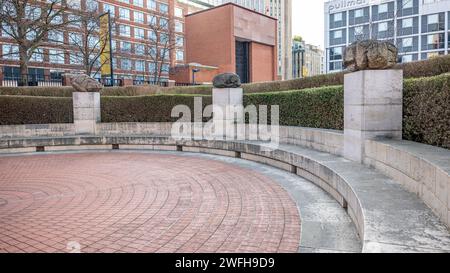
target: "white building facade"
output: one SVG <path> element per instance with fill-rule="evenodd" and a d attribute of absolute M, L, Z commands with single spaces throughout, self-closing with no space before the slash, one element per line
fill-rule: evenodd
<path fill-rule="evenodd" d="M 399 62 L 407 62 L 427 59 L 434 56 L 448 54 L 450 43 L 450 0 L 337 0 L 325 2 L 325 67 L 326 73 L 336 72 L 342 70 L 344 48 L 355 41 L 369 39 L 388 40 L 399 48 Z"/>

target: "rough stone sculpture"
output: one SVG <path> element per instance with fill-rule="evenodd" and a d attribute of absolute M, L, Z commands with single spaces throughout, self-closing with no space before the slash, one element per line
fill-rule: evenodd
<path fill-rule="evenodd" d="M 344 67 L 350 71 L 366 70 L 371 69 L 375 70 L 382 69 L 387 69 L 393 67 L 397 63 L 398 51 L 396 47 L 391 43 L 385 41 L 369 40 L 365 40 L 363 41 L 358 41 L 353 43 L 345 49 L 344 56 Z"/>
<path fill-rule="evenodd" d="M 224 73 L 218 75 L 214 77 L 213 82 L 213 86 L 216 88 L 236 88 L 241 86 L 241 82 L 240 78 L 237 74 L 233 73 Z"/>
<path fill-rule="evenodd" d="M 95 79 L 92 78 L 87 75 L 83 74 L 72 74 L 67 76 L 71 77 L 70 78 L 70 81 L 72 86 L 75 90 L 77 92 L 99 92 L 102 88 L 103 90 L 103 85 Z"/>

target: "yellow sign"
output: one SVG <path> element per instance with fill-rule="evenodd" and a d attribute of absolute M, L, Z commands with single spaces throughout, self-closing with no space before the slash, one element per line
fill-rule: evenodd
<path fill-rule="evenodd" d="M 309 74 L 308 68 L 305 66 L 303 66 L 302 69 L 302 75 L 303 77 L 307 77 Z"/>
<path fill-rule="evenodd" d="M 107 76 L 111 75 L 112 71 L 111 53 L 110 42 L 110 26 L 109 13 L 106 13 L 100 16 L 100 32 L 99 36 L 100 42 L 100 55 L 101 75 L 103 76 Z"/>

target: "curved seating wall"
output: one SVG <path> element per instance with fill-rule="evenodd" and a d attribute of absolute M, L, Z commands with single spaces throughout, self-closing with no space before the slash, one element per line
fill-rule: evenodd
<path fill-rule="evenodd" d="M 238 157 L 267 164 L 293 172 L 313 182 L 332 195 L 348 212 L 356 226 L 363 243 L 363 251 L 370 252 L 391 251 L 450 250 L 450 241 L 447 230 L 438 222 L 397 183 L 399 182 L 410 190 L 416 193 L 415 189 L 422 189 L 419 195 L 440 217 L 445 222 L 443 210 L 448 213 L 448 203 L 444 204 L 439 198 L 447 198 L 449 189 L 448 170 L 434 164 L 429 160 L 417 157 L 421 153 L 416 154 L 407 152 L 409 145 L 404 145 L 400 148 L 390 148 L 405 142 L 367 141 L 365 162 L 393 178 L 396 182 L 374 170 L 340 157 L 343 144 L 343 134 L 338 131 L 291 127 L 280 127 L 280 148 L 273 150 L 264 150 L 264 143 L 231 141 L 176 141 L 170 137 L 171 123 L 105 123 L 97 125 L 97 136 L 75 136 L 73 126 L 56 124 L 50 125 L 34 125 L 0 126 L 0 153 L 7 152 L 36 151 L 37 147 L 41 150 L 64 150 L 73 148 L 116 149 L 160 149 L 209 153 Z M 430 149 L 440 154 L 443 159 L 449 159 L 450 151 L 423 145 L 422 149 Z M 410 184 L 401 179 L 398 172 L 402 173 L 416 182 L 414 188 L 412 181 L 408 180 Z M 404 234 L 393 235 L 393 230 L 407 231 L 411 234 L 405 238 Z M 408 168 L 400 164 L 403 158 L 410 163 Z M 415 221 L 412 228 L 411 222 L 415 216 L 420 217 L 421 221 Z M 433 237 L 426 233 L 431 229 L 435 229 Z M 431 191 L 433 180 L 435 185 L 442 185 Z M 418 165 L 412 165 L 415 159 L 419 158 Z M 435 199 L 440 201 L 434 209 Z M 443 187 L 447 190 L 445 194 L 440 191 Z M 421 176 L 414 176 L 426 170 Z M 440 165 L 446 165 L 444 160 Z M 434 193 L 431 198 L 429 192 Z M 426 180 L 431 176 L 431 181 Z"/>

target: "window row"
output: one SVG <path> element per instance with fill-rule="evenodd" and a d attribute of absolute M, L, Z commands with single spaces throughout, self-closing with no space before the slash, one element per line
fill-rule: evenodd
<path fill-rule="evenodd" d="M 347 26 L 347 12 L 348 14 L 348 25 L 354 25 L 368 23 L 371 21 L 377 21 L 391 19 L 398 17 L 410 16 L 419 13 L 419 0 L 397 0 L 396 7 L 394 1 L 380 4 L 369 7 L 365 7 L 348 11 L 341 12 L 332 14 L 329 15 L 329 28 L 332 29 Z"/>

